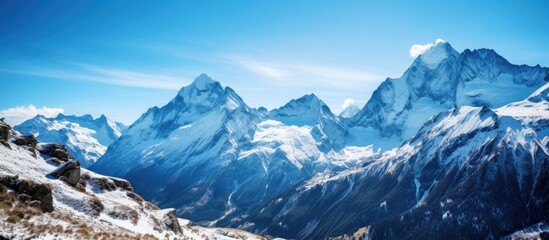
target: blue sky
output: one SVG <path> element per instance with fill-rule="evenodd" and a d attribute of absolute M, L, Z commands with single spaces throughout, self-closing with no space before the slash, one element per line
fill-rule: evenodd
<path fill-rule="evenodd" d="M 179 88 L 188 84 L 201 73 L 207 73 L 224 85 L 232 87 L 252 107 L 264 106 L 271 109 L 308 93 L 314 93 L 327 103 L 334 112 L 339 113 L 344 99 L 351 98 L 362 107 L 380 82 L 389 77 L 399 77 L 414 60 L 408 55 L 412 44 L 426 44 L 441 38 L 447 41 L 457 50 L 481 48 L 493 48 L 512 63 L 549 66 L 549 18 L 546 11 L 549 7 L 548 1 L 138 1 L 1 1 L 0 3 L 0 82 L 3 90 L 0 96 L 0 109 L 8 109 L 22 119 L 36 113 L 92 114 L 96 117 L 103 113 L 112 119 L 130 124 L 150 107 L 164 105 L 175 96 Z"/>

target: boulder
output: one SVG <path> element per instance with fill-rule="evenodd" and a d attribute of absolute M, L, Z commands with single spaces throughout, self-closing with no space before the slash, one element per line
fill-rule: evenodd
<path fill-rule="evenodd" d="M 69 184 L 73 186 L 75 186 L 79 183 L 80 179 L 80 163 L 76 161 L 72 160 L 70 160 L 56 169 L 48 175 L 53 177 L 64 181 Z"/>
<path fill-rule="evenodd" d="M 36 153 L 35 150 L 38 143 L 37 139 L 33 136 L 35 135 L 29 135 L 25 136 L 15 136 L 14 143 L 17 145 L 24 146 L 32 153 L 34 157 L 36 157 Z"/>
<path fill-rule="evenodd" d="M 42 144 L 39 149 L 38 149 L 40 153 L 50 156 L 52 158 L 58 159 L 64 162 L 66 162 L 72 159 L 65 146 L 60 144 L 53 143 L 50 143 L 46 144 Z"/>
<path fill-rule="evenodd" d="M 540 239 L 545 240 L 549 240 L 549 232 L 541 232 L 540 235 Z"/>
<path fill-rule="evenodd" d="M 15 144 L 18 145 L 23 146 L 27 145 L 27 143 L 25 139 L 23 138 L 16 138 L 14 141 Z"/>
<path fill-rule="evenodd" d="M 37 139 L 33 136 L 35 135 L 28 135 L 24 136 L 17 136 L 14 141 L 15 144 L 23 146 L 27 146 L 33 148 L 35 148 L 38 143 Z"/>
<path fill-rule="evenodd" d="M 7 142 L 8 140 L 9 133 L 11 129 L 11 127 L 7 124 L 2 121 L 0 121 L 0 140 L 3 140 Z"/>

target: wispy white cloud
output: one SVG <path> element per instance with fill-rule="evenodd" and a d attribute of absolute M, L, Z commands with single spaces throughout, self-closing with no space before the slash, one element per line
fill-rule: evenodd
<path fill-rule="evenodd" d="M 28 69 L 0 69 L 0 71 L 39 76 L 76 81 L 90 81 L 116 85 L 142 88 L 161 89 L 178 89 L 192 81 L 184 77 L 176 75 L 169 71 L 158 71 L 154 73 L 144 72 L 131 70 L 120 68 L 116 68 L 106 67 L 88 64 L 72 63 L 73 68 L 67 68 L 63 70 L 52 68 L 40 68 L 40 67 Z"/>
<path fill-rule="evenodd" d="M 292 63 L 285 61 L 274 62 L 255 60 L 250 58 L 238 57 L 229 57 L 228 59 L 237 65 L 259 76 L 273 80 L 268 83 L 272 85 L 277 85 L 303 87 L 334 87 L 340 89 L 351 89 L 365 84 L 380 83 L 384 78 L 382 75 L 354 69 L 335 67 L 315 64 L 301 63 Z"/>
<path fill-rule="evenodd" d="M 268 77 L 279 78 L 283 78 L 288 75 L 281 69 L 275 68 L 277 67 L 267 65 L 263 63 L 251 60 L 236 57 L 236 58 L 231 59 L 235 62 L 250 71 L 263 76 Z"/>
<path fill-rule="evenodd" d="M 436 39 L 435 43 L 421 44 L 413 44 L 409 51 L 409 56 L 412 58 L 416 58 L 420 55 L 424 53 L 435 45 L 446 42 L 442 39 Z"/>
<path fill-rule="evenodd" d="M 38 108 L 30 103 L 29 105 L 19 106 L 2 110 L 0 110 L 0 117 L 5 118 L 5 122 L 13 126 L 21 123 L 40 114 L 48 117 L 55 117 L 60 113 L 64 113 L 64 109 L 60 108 L 50 107 L 45 106 Z"/>

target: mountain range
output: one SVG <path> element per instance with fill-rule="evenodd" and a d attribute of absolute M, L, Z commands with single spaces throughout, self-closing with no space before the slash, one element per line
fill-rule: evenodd
<path fill-rule="evenodd" d="M 491 49 L 465 50 L 459 54 L 449 43 L 437 41 L 431 48 L 417 58 L 400 78 L 389 78 L 382 82 L 362 109 L 350 108 L 338 116 L 315 94 L 306 95 L 270 111 L 250 107 L 230 88 L 203 74 L 181 89 L 173 99 L 162 107 L 152 107 L 125 130 L 118 125 L 119 137 L 113 138 L 107 149 L 97 155 L 85 154 L 84 147 L 71 149 L 76 157 L 101 157 L 85 160 L 91 170 L 102 174 L 128 179 L 137 193 L 162 208 L 174 208 L 177 216 L 191 219 L 201 225 L 235 227 L 268 236 L 304 239 L 366 237 L 384 239 L 499 238 L 536 225 L 546 226 L 549 214 L 549 154 L 549 105 L 548 96 L 549 68 L 537 66 L 513 65 Z M 55 126 L 66 120 L 46 119 L 40 116 L 16 127 L 39 138 L 55 131 Z M 62 123 L 67 130 L 45 141 L 63 140 L 70 147 L 75 141 L 65 141 L 63 135 L 71 136 L 84 131 L 74 130 L 76 126 L 92 129 L 87 133 L 99 142 L 99 128 L 88 128 L 86 124 Z"/>
<path fill-rule="evenodd" d="M 352 233 L 363 227 L 369 227 L 369 237 L 375 239 L 466 239 L 499 238 L 530 225 L 547 222 L 549 214 L 549 199 L 547 194 L 549 183 L 549 83 L 524 100 L 498 108 L 462 106 L 437 114 L 424 124 L 417 134 L 405 142 L 402 146 L 371 157 L 360 166 L 336 173 L 321 173 L 256 209 L 240 227 L 265 234 L 298 239 L 320 239 Z"/>
<path fill-rule="evenodd" d="M 312 94 L 292 101 L 280 108 L 273 110 L 267 115 L 246 105 L 230 87 L 222 87 L 220 83 L 203 74 L 190 85 L 182 88 L 176 97 L 162 108 L 151 108 L 129 127 L 123 135 L 109 147 L 105 155 L 90 168 L 106 174 L 128 178 L 143 196 L 162 206 L 176 206 L 176 213 L 206 224 L 216 224 L 220 221 L 230 221 L 253 205 L 268 200 L 299 182 L 312 177 L 315 173 L 327 170 L 342 170 L 359 162 L 359 156 L 347 159 L 341 149 L 344 145 L 346 131 L 337 118 L 322 101 Z M 359 149 L 346 150 L 351 153 L 372 152 L 370 147 Z"/>
<path fill-rule="evenodd" d="M 349 142 L 354 145 L 371 145 L 378 146 L 385 150 L 399 146 L 406 140 L 413 136 L 430 117 L 442 111 L 461 106 L 487 106 L 493 108 L 500 107 L 508 103 L 522 100 L 549 81 L 549 69 L 539 66 L 514 65 L 510 63 L 491 49 L 466 50 L 459 54 L 448 42 L 436 42 L 433 47 L 418 57 L 400 78 L 385 80 L 374 92 L 364 107 L 345 124 L 351 133 Z"/>

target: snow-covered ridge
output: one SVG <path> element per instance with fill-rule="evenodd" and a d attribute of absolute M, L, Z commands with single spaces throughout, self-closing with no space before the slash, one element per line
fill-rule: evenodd
<path fill-rule="evenodd" d="M 118 138 L 126 128 L 123 124 L 112 121 L 102 114 L 99 118 L 95 119 L 90 115 L 76 116 L 69 116 L 61 114 L 54 118 L 49 118 L 39 115 L 20 124 L 13 128 L 26 135 L 31 134 L 35 135 L 38 140 L 44 142 L 54 142 L 66 145 L 70 153 L 85 166 L 89 166 L 99 159 L 105 152 L 108 146 Z"/>

